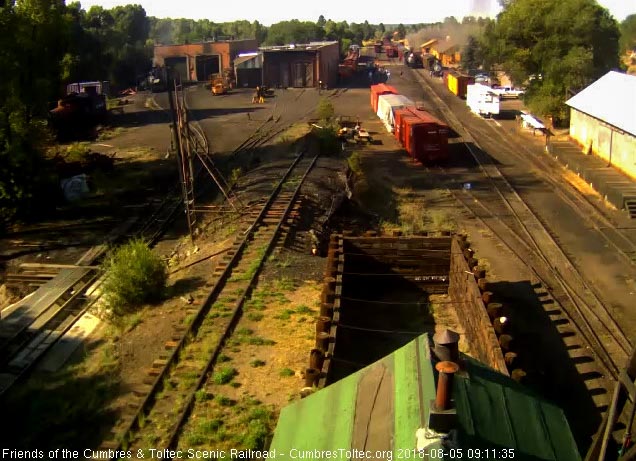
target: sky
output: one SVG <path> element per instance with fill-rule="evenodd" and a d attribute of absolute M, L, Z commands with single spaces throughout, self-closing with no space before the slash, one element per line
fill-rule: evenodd
<path fill-rule="evenodd" d="M 100 5 L 106 8 L 133 3 L 142 5 L 149 16 L 198 19 L 209 19 L 215 22 L 227 22 L 246 18 L 250 22 L 257 20 L 266 26 L 283 20 L 295 19 L 316 21 L 321 14 L 327 19 L 359 23 L 367 20 L 372 24 L 427 23 L 441 21 L 446 17 L 453 16 L 459 19 L 468 15 L 494 16 L 499 10 L 497 0 L 402 0 L 398 2 L 382 2 L 347 0 L 323 0 L 310 2 L 299 0 L 279 0 L 269 1 L 243 0 L 239 5 L 231 0 L 220 1 L 216 0 L 80 0 L 83 8 L 87 9 L 94 5 Z M 607 8 L 618 21 L 622 21 L 629 14 L 636 13 L 636 0 L 597 0 L 598 3 Z"/>

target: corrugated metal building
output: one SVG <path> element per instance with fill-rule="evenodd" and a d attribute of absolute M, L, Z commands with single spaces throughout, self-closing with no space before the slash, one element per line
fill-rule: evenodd
<path fill-rule="evenodd" d="M 336 86 L 338 77 L 339 53 L 339 45 L 337 41 L 330 41 L 326 42 L 311 42 L 307 44 L 300 44 L 281 46 L 262 47 L 259 49 L 263 55 L 263 84 L 272 87 L 318 87 L 319 81 L 330 88 Z"/>
<path fill-rule="evenodd" d="M 258 44 L 256 39 L 247 39 L 243 40 L 233 40 L 209 41 L 197 43 L 176 45 L 154 45 L 154 65 L 170 67 L 179 73 L 183 81 L 208 81 L 211 74 L 218 74 L 233 67 L 233 61 L 241 52 L 256 51 Z"/>
<path fill-rule="evenodd" d="M 462 356 L 463 370 L 454 377 L 451 394 L 456 412 L 454 446 L 447 447 L 442 455 L 440 440 L 435 433 L 428 432 L 430 407 L 436 396 L 436 376 L 428 338 L 425 334 L 371 365 L 299 401 L 293 403 L 282 409 L 270 450 L 300 459 L 305 452 L 331 453 L 329 458 L 337 460 L 366 459 L 509 459 L 532 461 L 577 461 L 581 458 L 563 411 L 555 405 L 543 400 L 521 385 L 467 356 Z M 422 454 L 416 451 L 416 435 L 422 431 L 429 439 L 418 441 L 430 444 Z M 370 456 L 351 456 L 352 450 L 362 453 L 370 452 Z"/>
<path fill-rule="evenodd" d="M 567 101 L 566 103 L 570 108 L 570 137 L 582 147 L 585 153 L 592 153 L 607 161 L 611 165 L 636 179 L 636 76 L 611 71 Z"/>

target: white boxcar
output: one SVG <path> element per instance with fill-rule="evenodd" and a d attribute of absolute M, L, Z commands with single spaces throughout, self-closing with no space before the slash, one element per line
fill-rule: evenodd
<path fill-rule="evenodd" d="M 378 106 L 377 115 L 383 122 L 385 126 L 390 133 L 394 133 L 394 112 L 405 107 L 414 106 L 414 102 L 402 95 L 396 94 L 387 94 L 385 95 L 380 95 L 378 99 Z"/>
<path fill-rule="evenodd" d="M 466 102 L 472 112 L 481 115 L 498 115 L 500 112 L 500 96 L 497 91 L 485 85 L 479 84 L 472 84 L 467 86 Z"/>

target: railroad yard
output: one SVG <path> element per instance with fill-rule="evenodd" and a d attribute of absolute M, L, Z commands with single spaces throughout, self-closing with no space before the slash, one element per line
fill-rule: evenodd
<path fill-rule="evenodd" d="M 448 161 L 427 166 L 411 158 L 370 107 L 367 74 L 333 88 L 275 89 L 262 105 L 252 103 L 252 89 L 236 89 L 216 97 L 202 84 L 184 88 L 183 96 L 194 135 L 231 182 L 231 201 L 225 200 L 205 170 L 195 176 L 196 203 L 206 209 L 196 215 L 195 236 L 191 242 L 181 200 L 176 162 L 170 152 L 169 93 L 138 92 L 112 121 L 116 129 L 86 147 L 115 159 L 112 182 L 117 192 L 91 198 L 92 213 L 14 231 L 0 241 L 5 277 L 21 287 L 3 301 L 0 384 L 5 414 L 13 417 L 1 436 L 4 446 L 143 451 L 154 449 L 262 449 L 270 444 L 281 408 L 377 361 L 422 334 L 459 333 L 459 351 L 480 360 L 490 340 L 497 346 L 489 364 L 563 409 L 580 453 L 585 453 L 611 404 L 613 385 L 631 355 L 636 327 L 636 224 L 545 151 L 544 137 L 522 129 L 514 116 L 523 107 L 519 99 L 504 101 L 500 118 L 480 118 L 427 71 L 384 62 L 391 72 L 388 84 L 449 126 Z M 97 267 L 110 241 L 143 236 L 168 265 L 170 287 L 164 301 L 112 324 L 100 313 L 99 290 L 86 290 L 102 276 Z M 372 143 L 346 143 L 330 152 L 320 152 L 316 111 L 322 99 L 332 103 L 336 116 L 349 116 L 370 134 Z M 455 298 L 456 276 L 451 267 L 459 267 L 483 293 L 481 325 L 466 320 L 465 302 Z M 19 307 L 28 282 L 60 281 L 43 311 L 27 309 L 8 325 L 4 319 Z M 508 319 L 505 332 L 493 330 L 488 317 Z"/>

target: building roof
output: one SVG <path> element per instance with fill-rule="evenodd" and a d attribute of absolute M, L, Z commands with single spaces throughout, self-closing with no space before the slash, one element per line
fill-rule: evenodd
<path fill-rule="evenodd" d="M 243 63 L 258 58 L 259 54 L 257 53 L 248 53 L 250 54 L 241 55 L 237 56 L 234 60 L 234 67 L 238 66 Z"/>
<path fill-rule="evenodd" d="M 636 136 L 636 76 L 611 71 L 565 102 L 570 107 L 600 120 L 632 135 Z"/>
<path fill-rule="evenodd" d="M 250 39 L 227 39 L 209 40 L 199 41 L 187 43 L 181 43 L 165 44 L 159 43 L 154 45 L 155 48 L 166 47 L 182 46 L 195 45 L 207 44 L 220 43 L 233 43 L 248 42 L 252 42 L 257 39 L 252 38 Z"/>
<path fill-rule="evenodd" d="M 337 41 L 324 41 L 320 42 L 311 42 L 307 44 L 291 44 L 279 46 L 269 46 L 259 47 L 260 51 L 268 52 L 285 51 L 305 51 L 316 50 L 324 47 L 330 45 L 337 44 Z"/>
<path fill-rule="evenodd" d="M 297 402 L 292 403 L 282 410 L 270 449 L 287 454 L 292 450 L 372 450 L 413 450 L 416 446 L 416 430 L 426 426 L 430 401 L 434 399 L 436 375 L 431 358 L 428 336 L 424 334 L 383 359 Z M 453 396 L 457 412 L 457 444 L 468 457 L 467 450 L 481 448 L 514 449 L 514 459 L 544 461 L 552 460 L 576 461 L 581 459 L 563 412 L 557 407 L 539 398 L 519 384 L 463 355 L 466 373 L 456 375 L 453 387 Z M 335 459 L 349 459 L 345 451 L 336 451 Z"/>
<path fill-rule="evenodd" d="M 420 45 L 420 48 L 428 47 L 438 42 L 438 39 L 431 39 L 425 42 Z"/>

